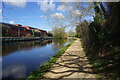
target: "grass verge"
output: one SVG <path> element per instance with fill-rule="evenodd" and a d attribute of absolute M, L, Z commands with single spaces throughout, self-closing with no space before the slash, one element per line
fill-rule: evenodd
<path fill-rule="evenodd" d="M 32 72 L 27 78 L 27 80 L 35 80 L 39 78 L 43 78 L 44 74 L 49 71 L 50 71 L 50 67 L 51 68 L 54 63 L 55 65 L 56 60 L 65 52 L 68 48 L 75 40 L 73 40 L 73 41 L 65 46 L 53 56 L 51 57 L 49 61 L 46 62 L 42 65 L 40 67 L 38 70 L 39 71 L 32 71 Z"/>

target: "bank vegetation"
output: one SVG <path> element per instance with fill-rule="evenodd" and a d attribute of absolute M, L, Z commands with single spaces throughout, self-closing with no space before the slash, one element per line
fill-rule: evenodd
<path fill-rule="evenodd" d="M 119 80 L 120 78 L 120 67 L 119 69 L 120 63 L 120 29 L 120 2 L 102 3 L 94 2 L 94 10 L 95 12 L 94 21 L 90 22 L 86 21 L 82 21 L 77 27 L 76 31 L 78 35 L 76 35 L 82 39 L 83 46 L 87 56 L 88 56 L 90 61 L 93 66 L 93 69 L 95 73 L 100 74 L 96 76 L 98 77 L 96 78 L 102 78 L 100 79 L 106 78 L 112 80 L 112 79 Z"/>
<path fill-rule="evenodd" d="M 43 78 L 45 77 L 43 77 L 46 72 L 49 72 L 53 64 L 55 64 L 56 60 L 63 54 L 74 41 L 73 39 L 71 42 L 72 43 L 70 43 L 65 46 L 53 56 L 49 59 L 51 60 L 49 60 L 42 65 L 40 67 L 37 71 L 32 71 L 30 75 L 28 76 L 27 80 L 34 80 Z"/>

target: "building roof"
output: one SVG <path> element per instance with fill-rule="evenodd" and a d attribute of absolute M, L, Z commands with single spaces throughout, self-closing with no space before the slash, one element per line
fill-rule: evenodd
<path fill-rule="evenodd" d="M 20 24 L 14 24 L 12 25 L 19 26 L 23 26 Z"/>
<path fill-rule="evenodd" d="M 23 26 L 20 24 L 13 24 L 5 23 L 1 22 L 1 24 L 7 25 L 14 28 L 19 28 L 17 27 L 29 30 L 34 30 L 38 31 L 47 32 L 44 30 L 40 30 L 42 29 L 35 28 L 28 26 Z"/>

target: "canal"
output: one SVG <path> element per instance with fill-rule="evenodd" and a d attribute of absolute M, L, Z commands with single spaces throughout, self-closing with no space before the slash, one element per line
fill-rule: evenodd
<path fill-rule="evenodd" d="M 7 42 L 2 44 L 2 77 L 5 78 L 25 78 L 33 71 L 37 70 L 39 67 L 41 65 L 48 60 L 59 51 L 62 47 L 71 42 L 70 40 L 66 39 L 60 39 L 62 40 L 57 39 L 53 39 L 53 40 L 35 41 L 28 41 L 12 42 Z"/>

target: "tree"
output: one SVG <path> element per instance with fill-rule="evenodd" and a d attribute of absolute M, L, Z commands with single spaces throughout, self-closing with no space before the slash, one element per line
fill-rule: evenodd
<path fill-rule="evenodd" d="M 81 34 L 80 29 L 80 25 L 77 25 L 76 28 L 76 37 L 80 38 Z"/>
<path fill-rule="evenodd" d="M 65 31 L 65 27 L 57 28 L 58 27 L 53 27 L 52 33 L 53 31 L 53 37 L 56 38 L 62 39 L 63 38 L 67 38 L 67 35 Z"/>
<path fill-rule="evenodd" d="M 69 37 L 75 37 L 76 33 L 71 29 L 67 32 Z"/>
<path fill-rule="evenodd" d="M 53 37 L 53 36 L 52 32 L 48 32 L 47 35 L 49 37 Z"/>

